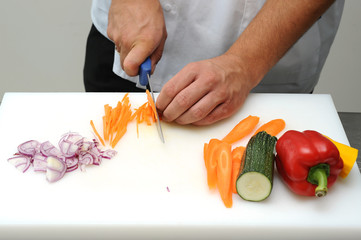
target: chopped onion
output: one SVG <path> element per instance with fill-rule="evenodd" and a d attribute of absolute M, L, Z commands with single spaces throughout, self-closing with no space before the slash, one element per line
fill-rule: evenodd
<path fill-rule="evenodd" d="M 78 167 L 79 159 L 76 157 L 72 157 L 74 158 L 66 158 L 65 161 L 67 168 L 67 172 L 70 172 L 76 170 Z"/>
<path fill-rule="evenodd" d="M 55 182 L 59 180 L 63 177 L 65 173 L 67 168 L 64 162 L 59 158 L 53 157 L 54 156 L 51 156 L 47 157 L 47 162 L 46 179 L 50 182 Z"/>
<path fill-rule="evenodd" d="M 118 152 L 112 149 L 108 149 L 106 150 L 102 153 L 102 157 L 105 158 L 110 159 L 116 156 L 117 153 Z"/>
<path fill-rule="evenodd" d="M 63 136 L 59 142 L 59 145 L 61 153 L 66 157 L 72 157 L 76 154 L 80 147 L 79 146 L 83 141 L 84 138 L 80 135 L 76 133 L 70 133 L 63 135 Z"/>
<path fill-rule="evenodd" d="M 24 154 L 22 155 L 32 156 L 37 152 L 40 145 L 40 143 L 38 141 L 34 140 L 29 140 L 31 141 L 27 141 L 18 146 L 18 149 L 19 153 Z"/>
<path fill-rule="evenodd" d="M 89 165 L 93 164 L 96 157 L 97 156 L 95 156 L 89 152 L 84 152 L 79 155 L 79 163 L 85 165 Z"/>
<path fill-rule="evenodd" d="M 35 171 L 42 172 L 46 172 L 46 179 L 50 182 L 54 182 L 59 180 L 64 176 L 66 172 L 70 172 L 76 170 L 79 166 L 82 171 L 85 171 L 86 166 L 93 165 L 100 165 L 103 158 L 104 159 L 111 159 L 118 153 L 114 150 L 110 149 L 103 151 L 99 148 L 100 144 L 95 138 L 91 141 L 87 141 L 79 133 L 70 132 L 63 135 L 58 143 L 59 148 L 58 148 L 48 141 L 41 143 L 35 140 L 26 141 L 18 146 L 18 151 L 14 157 L 8 159 L 8 162 L 14 165 L 20 171 L 25 172 L 32 165 Z"/>
<path fill-rule="evenodd" d="M 26 172 L 29 167 L 30 167 L 31 163 L 31 158 L 29 156 L 23 155 L 18 155 L 14 157 L 8 159 L 8 162 L 14 165 L 19 171 Z"/>
<path fill-rule="evenodd" d="M 33 163 L 34 171 L 46 172 L 47 168 L 47 156 L 45 156 L 41 153 L 36 153 L 33 158 Z"/>
<path fill-rule="evenodd" d="M 40 145 L 40 149 L 41 153 L 45 156 L 55 156 L 53 157 L 61 156 L 62 154 L 53 144 L 48 141 L 46 141 Z"/>

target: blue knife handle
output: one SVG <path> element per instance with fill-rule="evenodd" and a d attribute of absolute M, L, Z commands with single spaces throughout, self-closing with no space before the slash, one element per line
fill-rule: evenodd
<path fill-rule="evenodd" d="M 148 76 L 152 75 L 151 74 L 151 61 L 149 57 L 147 57 L 147 59 L 140 65 L 139 74 L 139 82 L 142 86 L 146 86 L 148 83 Z"/>

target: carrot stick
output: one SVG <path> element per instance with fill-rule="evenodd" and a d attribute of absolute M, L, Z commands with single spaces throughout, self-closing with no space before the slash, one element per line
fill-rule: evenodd
<path fill-rule="evenodd" d="M 217 147 L 217 148 L 214 154 L 217 159 L 218 159 L 217 166 L 217 186 L 221 196 L 223 202 L 227 208 L 233 207 L 232 206 L 232 190 L 231 186 L 232 174 L 232 160 L 231 145 L 225 142 L 221 142 Z"/>
<path fill-rule="evenodd" d="M 222 139 L 222 141 L 232 144 L 240 140 L 246 136 L 251 133 L 258 123 L 259 121 L 259 117 L 249 115 L 251 116 L 249 116 L 242 120 Z"/>
<path fill-rule="evenodd" d="M 104 105 L 104 109 L 103 126 L 103 133 L 104 139 L 107 143 L 108 139 L 109 141 L 108 136 L 108 127 L 110 119 L 110 115 L 111 107 L 110 108 L 109 104 L 105 104 L 107 105 Z"/>
<path fill-rule="evenodd" d="M 207 171 L 207 182 L 210 190 L 211 189 L 215 189 L 217 185 L 217 166 L 218 160 L 216 156 L 215 155 L 215 151 L 220 143 L 221 143 L 221 141 L 217 139 L 211 139 L 208 144 L 207 151 L 206 155 L 205 153 L 206 159 L 205 159 Z"/>
<path fill-rule="evenodd" d="M 97 136 L 102 145 L 105 146 L 104 140 L 103 140 L 96 129 L 94 124 L 92 120 L 90 120 L 90 123 L 96 136 Z"/>
<path fill-rule="evenodd" d="M 146 90 L 147 97 L 150 107 L 151 105 L 151 107 L 153 111 L 155 119 L 157 115 L 156 112 L 157 114 L 157 112 L 155 104 L 151 95 L 149 91 L 148 90 L 147 88 Z"/>
<path fill-rule="evenodd" d="M 121 101 L 118 101 L 116 107 L 112 108 L 109 104 L 104 105 L 103 128 L 103 133 L 105 142 L 109 142 L 113 149 L 121 138 L 126 132 L 128 123 L 133 119 L 134 119 L 134 115 L 132 114 L 131 105 L 129 101 L 128 93 L 124 95 Z"/>
<path fill-rule="evenodd" d="M 285 127 L 285 121 L 282 119 L 274 119 L 264 124 L 259 128 L 258 128 L 254 134 L 255 136 L 258 132 L 265 131 L 269 134 L 273 136 L 275 136 L 281 132 Z"/>
<path fill-rule="evenodd" d="M 121 138 L 125 133 L 127 129 L 125 128 L 121 128 L 123 129 L 120 129 L 117 133 L 115 137 L 111 143 L 111 147 L 114 148 L 117 144 Z"/>
<path fill-rule="evenodd" d="M 241 166 L 243 155 L 246 147 L 240 146 L 235 148 L 232 151 L 232 179 L 231 183 L 232 187 L 232 192 L 237 194 L 236 185 L 236 181 L 240 171 L 243 169 L 243 166 Z"/>

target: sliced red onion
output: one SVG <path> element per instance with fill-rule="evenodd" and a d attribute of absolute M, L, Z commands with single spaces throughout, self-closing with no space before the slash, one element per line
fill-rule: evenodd
<path fill-rule="evenodd" d="M 8 162 L 15 166 L 18 170 L 24 173 L 30 166 L 31 164 L 31 157 L 23 155 L 18 155 L 14 157 L 8 159 Z"/>
<path fill-rule="evenodd" d="M 77 133 L 70 132 L 63 135 L 59 142 L 59 149 L 54 146 L 53 144 L 48 141 L 41 143 L 35 140 L 32 140 L 25 142 L 18 146 L 18 151 L 14 157 L 8 159 L 9 163 L 13 164 L 20 171 L 25 172 L 32 164 L 35 172 L 36 171 L 46 172 L 46 177 L 49 182 L 55 182 L 62 178 L 66 172 L 70 172 L 76 170 L 79 166 L 82 171 L 85 171 L 87 165 L 100 165 L 103 158 L 110 159 L 118 153 L 111 149 L 103 151 L 99 148 L 100 144 L 96 139 L 89 141 L 85 141 L 84 137 L 83 137 Z"/>
<path fill-rule="evenodd" d="M 103 158 L 110 159 L 114 157 L 114 155 L 115 157 L 117 153 L 118 152 L 112 149 L 108 149 L 104 151 L 103 151 L 101 155 Z"/>
<path fill-rule="evenodd" d="M 93 153 L 94 154 L 98 156 L 101 156 L 102 155 L 102 151 L 98 148 L 96 147 L 92 147 L 94 148 L 90 148 L 88 151 Z"/>
<path fill-rule="evenodd" d="M 45 156 L 51 156 L 58 157 L 62 155 L 62 154 L 59 149 L 54 146 L 53 144 L 48 141 L 46 141 L 40 145 L 40 149 L 41 153 Z"/>
<path fill-rule="evenodd" d="M 74 158 L 69 158 L 65 159 L 65 164 L 66 162 L 67 169 L 66 171 L 68 172 L 76 170 L 78 167 L 78 163 L 79 161 L 77 157 L 72 157 Z"/>
<path fill-rule="evenodd" d="M 33 158 L 33 163 L 34 171 L 42 172 L 46 172 L 47 170 L 47 156 L 45 156 L 41 153 L 36 153 Z"/>
<path fill-rule="evenodd" d="M 52 156 L 48 156 L 50 157 L 47 157 L 47 162 L 46 179 L 50 182 L 55 182 L 59 180 L 63 177 L 65 173 L 67 168 L 65 162 L 64 162 L 60 159 Z"/>
<path fill-rule="evenodd" d="M 62 136 L 62 137 L 59 142 L 59 146 L 60 150 L 65 157 L 69 158 L 75 156 L 75 155 L 79 149 L 84 140 L 84 137 L 83 137 L 77 133 L 70 132 Z"/>
<path fill-rule="evenodd" d="M 79 145 L 80 144 L 84 141 L 84 137 L 83 137 L 79 134 L 74 132 L 71 132 L 64 134 L 61 138 L 59 142 L 59 146 L 61 142 L 64 141 L 75 144 L 75 145 Z"/>
<path fill-rule="evenodd" d="M 97 156 L 93 154 L 90 152 L 82 152 L 79 156 L 79 163 L 85 165 L 89 165 L 93 164 L 97 157 Z"/>
<path fill-rule="evenodd" d="M 71 172 L 79 168 L 77 167 L 80 165 L 77 164 L 71 167 L 67 167 L 67 168 L 66 172 Z"/>
<path fill-rule="evenodd" d="M 98 139 L 93 139 L 93 141 L 95 145 L 94 147 L 99 147 L 100 145 L 100 143 Z"/>
<path fill-rule="evenodd" d="M 34 140 L 29 140 L 31 141 L 27 141 L 19 145 L 18 148 L 19 153 L 29 156 L 34 156 L 34 154 L 38 151 L 40 144 L 38 141 Z"/>
<path fill-rule="evenodd" d="M 79 148 L 79 146 L 71 142 L 65 141 L 65 140 L 61 142 L 60 141 L 59 146 L 60 150 L 63 155 L 68 158 L 73 157 L 75 156 Z"/>
<path fill-rule="evenodd" d="M 102 153 L 100 149 L 96 147 L 94 147 L 92 148 L 87 152 L 93 155 L 94 159 L 94 160 L 93 164 L 96 165 L 100 165 L 103 157 L 102 158 Z"/>
<path fill-rule="evenodd" d="M 97 147 L 95 143 L 91 141 L 85 141 L 81 143 L 80 146 L 80 151 L 87 151 L 89 150 Z"/>

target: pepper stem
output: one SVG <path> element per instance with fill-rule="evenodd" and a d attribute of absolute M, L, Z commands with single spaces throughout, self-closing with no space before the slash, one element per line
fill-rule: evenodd
<path fill-rule="evenodd" d="M 327 177 L 329 176 L 330 168 L 328 164 L 320 164 L 311 168 L 308 175 L 307 181 L 318 186 L 316 187 L 315 192 L 315 196 L 320 197 L 322 197 L 326 195 L 328 190 L 327 185 Z"/>

